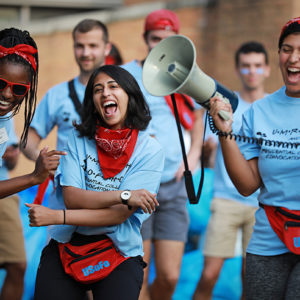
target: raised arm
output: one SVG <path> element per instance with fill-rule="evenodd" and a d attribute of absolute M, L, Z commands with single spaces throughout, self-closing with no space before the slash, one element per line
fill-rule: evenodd
<path fill-rule="evenodd" d="M 34 185 L 42 183 L 46 179 L 50 172 L 56 169 L 59 163 L 60 155 L 65 155 L 66 152 L 53 150 L 48 152 L 48 147 L 44 147 L 41 151 L 36 162 L 35 168 L 33 172 L 22 176 L 20 176 L 6 180 L 0 181 L 0 198 L 3 198 L 15 193 L 19 192 Z"/>
<path fill-rule="evenodd" d="M 261 185 L 262 183 L 258 168 L 258 159 L 254 158 L 250 160 L 246 160 L 242 154 L 235 140 L 228 138 L 220 136 L 219 139 L 222 150 L 225 165 L 228 173 L 233 183 L 239 192 L 244 196 L 248 196 L 255 192 Z M 217 97 L 213 97 L 210 102 L 210 113 L 213 118 L 215 124 L 218 129 L 223 132 L 230 133 L 232 129 L 232 112 L 230 104 L 225 104 L 222 100 Z M 221 119 L 218 113 L 221 110 L 225 110 L 231 113 L 231 119 L 227 121 Z"/>

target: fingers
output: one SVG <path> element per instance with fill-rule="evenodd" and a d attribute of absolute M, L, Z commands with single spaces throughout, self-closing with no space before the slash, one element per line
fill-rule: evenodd
<path fill-rule="evenodd" d="M 150 213 L 150 214 L 155 211 L 157 205 L 158 207 L 159 205 L 159 204 L 156 198 L 156 194 L 153 194 L 146 190 L 140 190 L 139 198 L 140 204 L 139 206 L 142 208 L 145 213 Z"/>

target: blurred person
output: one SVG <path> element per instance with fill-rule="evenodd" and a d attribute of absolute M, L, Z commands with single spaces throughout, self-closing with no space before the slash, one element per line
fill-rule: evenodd
<path fill-rule="evenodd" d="M 105 60 L 105 64 L 123 65 L 123 59 L 120 52 L 118 48 L 115 44 L 111 43 L 111 49 L 108 55 L 106 56 Z"/>
<path fill-rule="evenodd" d="M 22 227 L 19 216 L 19 202 L 17 196 L 12 195 L 32 186 L 43 182 L 47 177 L 50 171 L 56 169 L 59 162 L 59 156 L 65 152 L 55 151 L 48 151 L 47 146 L 39 152 L 33 172 L 25 175 L 12 178 L 8 178 L 7 171 L 14 168 L 17 162 L 19 153 L 16 138 L 13 134 L 13 129 L 12 117 L 18 113 L 22 103 L 25 107 L 24 120 L 24 126 L 20 141 L 20 144 L 24 146 L 27 142 L 28 128 L 32 119 L 35 109 L 38 72 L 38 54 L 37 45 L 28 32 L 15 28 L 6 28 L 0 31 L 0 170 L 1 174 L 0 183 L 0 198 L 5 198 L 0 205 L 1 215 L 0 264 L 6 271 L 6 275 L 1 293 L 1 299 L 14 300 L 18 300 L 22 298 L 24 283 L 24 275 L 26 267 L 26 257 L 24 247 L 24 240 L 22 232 Z"/>
<path fill-rule="evenodd" d="M 163 97 L 154 97 L 146 91 L 142 82 L 142 69 L 144 61 L 135 60 L 122 66 L 131 73 L 139 83 L 150 109 L 152 118 L 149 131 L 158 141 L 162 146 L 165 152 L 165 165 L 157 198 L 160 204 L 152 215 L 142 226 L 143 243 L 145 252 L 144 259 L 148 264 L 145 274 L 140 300 L 152 299 L 159 300 L 167 300 L 172 298 L 180 273 L 181 263 L 188 231 L 189 223 L 187 208 L 187 195 L 183 175 L 184 168 L 180 143 L 176 122 L 173 112 L 173 107 L 169 96 Z M 149 52 L 162 40 L 168 37 L 179 33 L 179 18 L 173 11 L 162 9 L 151 12 L 145 19 L 143 38 Z M 194 122 L 189 122 L 185 120 L 188 124 L 183 123 L 191 139 L 189 151 L 187 156 L 189 167 L 193 171 L 198 167 L 202 141 L 201 134 L 203 130 L 202 112 L 197 104 L 187 97 L 194 108 L 193 113 Z M 148 286 L 149 278 L 149 267 L 151 256 L 155 259 L 155 278 L 150 287 Z M 180 100 L 183 104 L 182 98 L 176 98 L 176 102 Z M 153 257 L 151 252 L 152 246 L 154 250 Z"/>
<path fill-rule="evenodd" d="M 210 100 L 211 107 L 210 112 L 216 127 L 219 131 L 219 141 L 221 146 L 226 167 L 230 178 L 241 195 L 249 196 L 259 190 L 258 200 L 259 207 L 255 215 L 255 223 L 252 235 L 247 248 L 245 271 L 245 296 L 246 300 L 267 299 L 300 299 L 300 289 L 299 280 L 300 276 L 299 225 L 300 211 L 299 198 L 300 192 L 299 187 L 300 165 L 299 152 L 295 147 L 299 145 L 300 81 L 299 73 L 300 67 L 300 17 L 290 20 L 284 25 L 279 36 L 278 47 L 279 65 L 284 83 L 283 87 L 271 94 L 253 103 L 243 115 L 242 126 L 238 135 L 248 137 L 248 141 L 237 145 L 235 139 L 231 139 L 232 121 L 232 113 L 231 106 L 223 103 L 217 96 Z M 230 111 L 231 119 L 227 121 L 222 120 L 217 116 L 220 109 Z"/>
<path fill-rule="evenodd" d="M 81 121 L 69 135 L 68 143 L 64 148 L 69 154 L 61 162 L 61 166 L 56 173 L 57 206 L 53 209 L 29 203 L 30 226 L 38 226 L 52 224 L 64 224 L 50 227 L 51 240 L 43 251 L 37 275 L 35 294 L 35 300 L 82 299 L 89 288 L 93 294 L 93 299 L 130 300 L 138 299 L 144 276 L 143 247 L 140 229 L 143 222 L 156 207 L 158 203 L 155 197 L 159 186 L 164 160 L 163 150 L 157 141 L 145 131 L 151 119 L 150 112 L 138 84 L 130 73 L 118 66 L 106 65 L 95 70 L 87 84 Z M 89 258 L 101 252 L 93 261 L 82 265 L 85 252 Z M 75 259 L 74 261 L 64 261 L 70 252 Z M 90 244 L 92 251 L 84 251 Z M 76 270 L 76 260 L 81 265 Z M 69 264 L 74 266 L 70 273 Z M 66 251 L 66 247 L 74 252 Z"/>
<path fill-rule="evenodd" d="M 214 169 L 214 179 L 213 198 L 211 204 L 211 214 L 206 232 L 203 252 L 204 256 L 204 267 L 192 300 L 211 299 L 215 285 L 218 279 L 225 260 L 235 256 L 238 233 L 241 232 L 243 262 L 242 263 L 242 282 L 244 275 L 246 249 L 251 235 L 255 219 L 255 212 L 257 208 L 257 199 L 258 193 L 254 193 L 248 197 L 244 197 L 237 191 L 230 178 L 226 170 L 220 144 L 218 145 L 216 140 L 211 137 L 208 143 L 210 144 L 212 153 L 214 156 L 214 150 L 212 144 L 217 145 L 216 157 Z M 249 41 L 240 45 L 235 54 L 235 65 L 236 73 L 239 78 L 241 83 L 241 87 L 240 91 L 236 91 L 239 99 L 238 107 L 234 114 L 233 132 L 238 131 L 242 123 L 242 114 L 250 107 L 252 103 L 266 95 L 264 87 L 265 80 L 269 77 L 270 70 L 267 51 L 263 45 L 256 41 Z M 241 298 L 245 298 L 243 292 Z"/>

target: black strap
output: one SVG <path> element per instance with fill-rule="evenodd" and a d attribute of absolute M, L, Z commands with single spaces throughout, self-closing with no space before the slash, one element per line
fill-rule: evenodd
<path fill-rule="evenodd" d="M 197 204 L 199 201 L 201 195 L 204 179 L 204 161 L 203 156 L 201 153 L 201 180 L 200 180 L 198 192 L 196 198 L 194 187 L 192 175 L 191 171 L 189 169 L 188 164 L 185 147 L 183 136 L 180 123 L 178 111 L 176 103 L 174 94 L 171 94 L 171 97 L 174 109 L 174 113 L 176 121 L 179 136 L 182 152 L 183 159 L 185 168 L 184 174 L 185 182 L 186 189 L 189 201 L 192 204 Z M 205 131 L 207 129 L 204 129 L 204 133 Z M 203 153 L 203 147 L 202 149 L 202 153 Z"/>
<path fill-rule="evenodd" d="M 73 79 L 68 82 L 69 92 L 69 97 L 70 97 L 79 116 L 81 116 L 82 110 L 82 105 L 79 99 L 75 90 L 74 81 L 74 79 Z"/>
<path fill-rule="evenodd" d="M 192 106 L 190 102 L 188 100 L 184 94 L 181 94 L 182 98 L 183 97 L 185 104 L 189 109 L 189 110 L 193 112 L 195 110 L 194 107 L 195 106 Z"/>

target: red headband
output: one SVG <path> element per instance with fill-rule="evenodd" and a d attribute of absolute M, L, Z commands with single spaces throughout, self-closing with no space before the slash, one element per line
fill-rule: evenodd
<path fill-rule="evenodd" d="M 37 64 L 35 57 L 34 58 L 33 54 L 37 53 L 37 49 L 29 45 L 25 44 L 20 44 L 13 47 L 9 48 L 4 47 L 0 45 L 0 58 L 2 58 L 8 55 L 15 54 L 20 56 L 26 60 L 29 64 L 31 64 L 35 72 L 36 72 Z"/>

